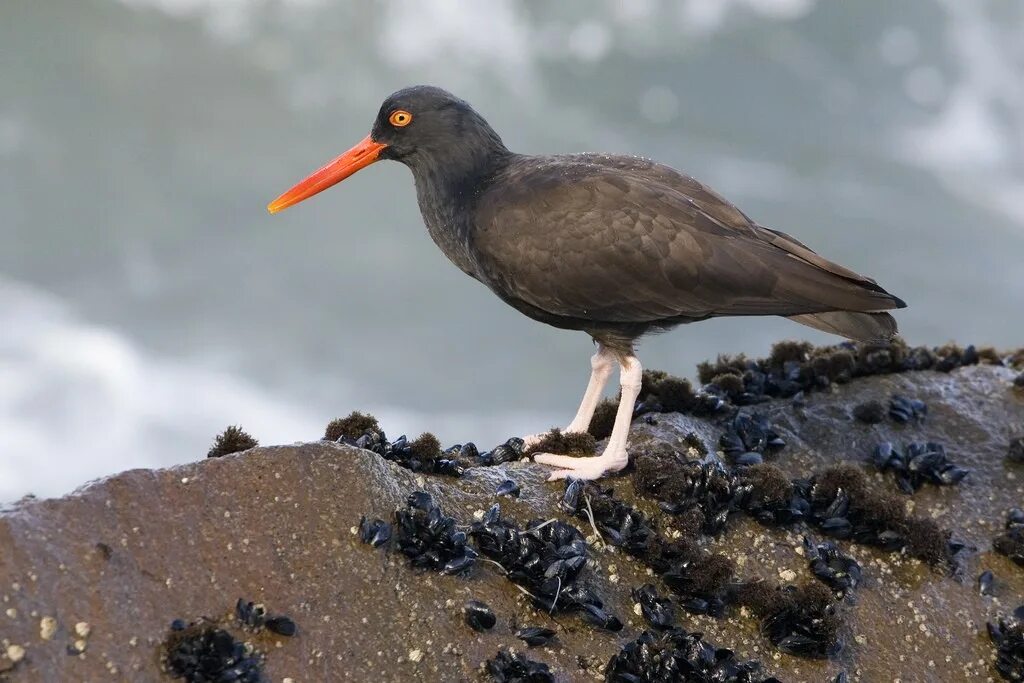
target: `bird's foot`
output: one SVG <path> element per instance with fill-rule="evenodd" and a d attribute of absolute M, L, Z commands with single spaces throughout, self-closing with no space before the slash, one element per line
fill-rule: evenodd
<path fill-rule="evenodd" d="M 624 448 L 614 451 L 607 449 L 599 456 L 580 457 L 543 453 L 533 455 L 535 462 L 559 468 L 550 474 L 548 481 L 552 481 L 567 478 L 575 478 L 587 480 L 596 480 L 607 474 L 622 470 L 628 463 L 628 455 Z"/>

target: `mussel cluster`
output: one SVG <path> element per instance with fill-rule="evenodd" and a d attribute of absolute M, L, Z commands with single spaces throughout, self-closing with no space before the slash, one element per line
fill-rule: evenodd
<path fill-rule="evenodd" d="M 660 633 L 645 631 L 635 640 L 627 644 L 611 658 L 605 669 L 605 682 L 610 683 L 661 683 L 667 681 L 677 681 L 689 683 L 780 683 L 776 678 L 759 678 L 760 662 L 739 662 L 732 651 L 724 648 L 717 648 L 703 641 L 701 633 L 690 633 L 680 628 L 676 628 Z"/>
<path fill-rule="evenodd" d="M 385 432 L 379 428 L 369 427 L 359 436 L 355 438 L 344 434 L 337 439 L 338 443 L 368 450 L 415 472 L 459 477 L 463 474 L 464 468 L 455 460 L 442 453 L 435 437 L 426 434 L 411 442 L 403 435 L 392 441 L 388 441 Z"/>
<path fill-rule="evenodd" d="M 643 513 L 615 498 L 611 489 L 605 489 L 596 484 L 570 479 L 560 505 L 567 511 L 581 518 L 592 518 L 595 526 L 606 541 L 640 560 L 657 573 L 681 600 L 681 607 L 692 613 L 722 616 L 726 606 L 726 590 L 734 571 L 734 564 L 725 555 L 711 553 L 701 548 L 693 538 L 699 532 L 700 522 L 677 540 L 670 541 L 661 536 Z"/>
<path fill-rule="evenodd" d="M 530 520 L 523 530 L 512 521 L 502 518 L 499 505 L 495 504 L 485 514 L 481 520 L 473 523 L 469 534 L 482 556 L 498 564 L 505 572 L 507 578 L 526 590 L 532 598 L 535 606 L 550 612 L 560 611 L 577 612 L 588 622 L 601 628 L 617 631 L 622 628 L 621 620 L 605 611 L 602 600 L 591 588 L 578 580 L 587 562 L 587 545 L 581 533 L 574 526 L 555 520 Z"/>
<path fill-rule="evenodd" d="M 691 511 L 699 511 L 701 518 L 702 532 L 714 535 L 724 530 L 730 513 L 737 509 L 742 493 L 736 486 L 735 477 L 717 458 L 711 456 L 698 460 L 687 460 L 678 455 L 670 458 L 642 456 L 636 459 L 633 483 L 638 494 L 655 498 L 664 511 L 677 515 Z"/>
<path fill-rule="evenodd" d="M 857 561 L 843 552 L 833 543 L 828 541 L 816 544 L 805 536 L 803 540 L 804 547 L 809 561 L 809 566 L 814 575 L 835 591 L 845 593 L 854 588 L 860 583 L 862 574 L 861 567 Z"/>
<path fill-rule="evenodd" d="M 1006 556 L 1020 566 L 1024 567 L 1024 511 L 1020 508 L 1014 508 L 1009 511 L 1005 524 L 1005 530 L 993 540 L 993 549 L 997 552 Z"/>
<path fill-rule="evenodd" d="M 456 574 L 468 571 L 473 565 L 478 553 L 469 545 L 466 532 L 459 530 L 455 519 L 445 515 L 430 495 L 422 490 L 408 495 L 405 508 L 395 512 L 395 536 L 398 549 L 409 558 L 410 563 L 413 567 L 440 570 L 446 574 Z"/>
<path fill-rule="evenodd" d="M 524 451 L 524 440 L 518 437 L 513 437 L 489 451 L 478 453 L 474 444 L 456 445 L 447 450 L 445 454 L 460 455 L 469 461 L 475 453 L 479 464 L 488 466 L 501 464 L 522 458 Z"/>
<path fill-rule="evenodd" d="M 809 502 L 808 522 L 830 537 L 878 547 L 890 552 L 905 550 L 910 554 L 932 564 L 951 561 L 965 547 L 962 543 L 950 540 L 950 532 L 942 530 L 932 519 L 910 516 L 897 496 L 881 491 L 870 485 L 863 471 L 851 465 L 834 465 L 819 472 L 810 480 L 793 480 L 796 493 Z"/>
<path fill-rule="evenodd" d="M 789 525 L 803 520 L 809 515 L 810 505 L 800 487 L 795 486 L 780 468 L 769 464 L 761 464 L 743 468 L 737 475 L 737 486 L 741 493 L 738 506 L 762 524 L 781 525 Z"/>
<path fill-rule="evenodd" d="M 913 442 L 906 445 L 904 449 L 900 450 L 890 442 L 883 442 L 874 449 L 870 462 L 882 472 L 891 471 L 895 474 L 898 486 L 904 493 L 913 493 L 926 483 L 941 485 L 956 485 L 970 472 L 950 461 L 942 444 L 931 442 Z"/>
<path fill-rule="evenodd" d="M 369 450 L 410 470 L 430 474 L 461 476 L 466 466 L 481 465 L 497 465 L 523 457 L 524 440 L 514 436 L 490 451 L 481 453 L 474 443 L 457 444 L 443 450 L 434 434 L 425 433 L 411 441 L 404 435 L 390 442 L 376 418 L 368 414 L 354 412 L 346 417 L 333 420 L 326 427 L 323 439 L 329 441 Z"/>
<path fill-rule="evenodd" d="M 649 413 L 678 412 L 701 416 L 715 415 L 727 407 L 727 402 L 721 392 L 714 388 L 708 391 L 702 390 L 695 390 L 688 379 L 677 377 L 660 370 L 645 370 L 642 375 L 641 390 L 634 408 L 634 417 Z"/>
<path fill-rule="evenodd" d="M 262 658 L 243 643 L 238 641 L 226 631 L 201 622 L 187 626 L 181 620 L 175 620 L 165 646 L 165 664 L 172 677 L 185 679 L 188 683 L 257 683 L 261 680 Z"/>
<path fill-rule="evenodd" d="M 996 668 L 1004 679 L 1011 681 L 1024 681 L 1024 605 L 1017 608 L 1010 617 L 999 619 L 996 623 L 988 622 L 987 627 L 990 638 L 997 648 Z"/>
<path fill-rule="evenodd" d="M 554 678 L 547 664 L 530 660 L 520 653 L 511 653 L 501 649 L 495 656 L 486 662 L 486 670 L 496 683 L 554 683 Z"/>
<path fill-rule="evenodd" d="M 841 646 L 839 635 L 841 620 L 831 591 L 820 584 L 774 586 L 764 581 L 755 581 L 738 588 L 736 600 L 748 606 L 761 618 L 761 633 L 781 651 L 797 656 L 811 658 L 823 658 L 830 657 L 837 653 Z"/>
<path fill-rule="evenodd" d="M 801 342 L 780 342 L 774 346 L 768 358 L 759 360 L 748 359 L 744 356 L 720 356 L 716 362 L 704 362 L 698 368 L 699 378 L 706 391 L 715 387 L 735 405 L 752 405 L 773 397 L 782 398 L 795 397 L 802 392 L 825 388 L 834 383 L 842 383 L 856 377 L 930 369 L 948 372 L 958 367 L 983 363 L 1003 364 L 1003 359 L 993 350 L 949 345 L 932 349 L 925 347 L 910 347 L 900 339 L 882 343 L 861 343 L 845 342 L 834 346 L 817 347 Z"/>
<path fill-rule="evenodd" d="M 893 395 L 890 400 L 888 411 L 889 416 L 895 421 L 902 424 L 908 423 L 912 420 L 921 420 L 927 415 L 927 407 L 925 403 L 918 399 L 910 399 L 901 395 Z"/>
<path fill-rule="evenodd" d="M 766 417 L 757 413 L 739 411 L 729 424 L 725 433 L 720 437 L 719 444 L 724 453 L 738 466 L 748 466 L 762 463 L 764 454 L 780 450 L 785 446 L 785 442 L 774 430 Z"/>
<path fill-rule="evenodd" d="M 631 555 L 638 556 L 645 554 L 652 536 L 655 532 L 646 515 L 621 501 L 614 499 L 612 489 L 605 489 L 595 484 L 578 479 L 568 479 L 562 500 L 558 504 L 563 510 L 585 520 L 592 514 L 594 523 L 604 540 L 614 546 L 622 548 Z"/>

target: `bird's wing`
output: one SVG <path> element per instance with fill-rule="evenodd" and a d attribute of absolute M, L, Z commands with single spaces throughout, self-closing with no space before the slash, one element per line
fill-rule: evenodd
<path fill-rule="evenodd" d="M 785 234 L 761 228 L 725 200 L 696 181 L 666 167 L 630 157 L 586 157 L 529 158 L 529 163 L 514 164 L 494 186 L 502 191 L 485 192 L 478 200 L 473 241 L 485 281 L 505 299 L 518 300 L 553 315 L 615 323 L 651 322 L 668 318 L 763 314 L 794 315 L 834 310 L 878 311 L 897 307 L 899 303 L 873 282 L 824 259 Z"/>

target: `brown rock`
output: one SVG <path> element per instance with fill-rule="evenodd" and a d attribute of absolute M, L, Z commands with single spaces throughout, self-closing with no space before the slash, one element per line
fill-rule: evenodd
<path fill-rule="evenodd" d="M 524 463 L 468 470 L 462 479 L 416 475 L 365 451 L 322 442 L 293 447 L 269 447 L 159 471 L 135 470 L 98 482 L 60 500 L 25 500 L 0 514 L 0 639 L 25 651 L 16 665 L 0 653 L 0 676 L 28 681 L 165 681 L 160 669 L 161 644 L 173 619 L 195 620 L 205 616 L 264 652 L 267 681 L 409 681 L 476 680 L 482 663 L 502 648 L 525 649 L 513 634 L 521 625 L 544 626 L 558 631 L 551 648 L 531 648 L 529 657 L 549 664 L 560 680 L 594 680 L 613 653 L 646 626 L 633 608 L 630 590 L 655 580 L 639 562 L 612 547 L 592 546 L 588 580 L 626 627 L 618 634 L 593 629 L 574 615 L 538 613 L 496 567 L 480 562 L 467 577 L 452 577 L 410 570 L 400 554 L 363 545 L 353 531 L 362 515 L 389 520 L 411 490 L 428 490 L 449 514 L 466 523 L 498 500 L 493 491 L 507 477 L 522 485 L 520 499 L 500 498 L 504 515 L 517 520 L 558 517 L 591 534 L 589 526 L 558 511 L 563 485 L 545 482 L 546 468 Z M 756 617 L 734 609 L 722 620 L 681 614 L 679 624 L 745 659 L 762 659 L 766 672 L 787 681 L 822 681 L 845 669 L 852 680 L 966 680 L 996 677 L 984 622 L 1013 609 L 1024 593 L 1024 570 L 989 550 L 1007 510 L 1024 499 L 1024 471 L 1006 460 L 1006 436 L 1024 424 L 1024 397 L 1011 389 L 1012 371 L 979 365 L 948 373 L 917 372 L 855 380 L 829 393 L 809 394 L 802 409 L 780 400 L 759 406 L 788 445 L 770 461 L 792 478 L 840 461 L 861 462 L 878 441 L 932 440 L 944 443 L 952 459 L 972 472 L 958 487 L 924 487 L 905 502 L 980 551 L 967 554 L 960 579 L 904 556 L 841 542 L 863 566 L 864 581 L 844 608 L 844 650 L 836 661 L 808 661 L 778 654 L 758 632 Z M 732 559 L 741 578 L 796 576 L 799 583 L 812 580 L 800 547 L 805 528 L 773 529 L 738 516 L 710 547 Z M 713 421 L 665 413 L 654 426 L 637 421 L 631 444 L 634 453 L 653 448 L 686 450 L 683 436 L 691 432 L 715 445 L 723 428 Z M 926 423 L 866 425 L 851 419 L 851 406 L 897 393 L 926 400 L 930 413 Z M 299 626 L 293 638 L 243 631 L 231 614 L 238 597 L 265 604 L 269 613 L 289 615 Z M 464 624 L 462 606 L 472 598 L 488 603 L 498 617 L 497 625 L 483 634 Z M 625 477 L 604 482 L 654 518 L 667 535 L 677 522 L 648 500 L 636 499 Z M 973 578 L 987 568 L 996 574 L 995 596 L 979 597 Z M 57 620 L 51 639 L 40 638 L 40 623 L 47 616 Z M 875 485 L 894 491 L 892 480 L 871 473 Z M 67 649 L 81 639 L 88 646 L 72 657 Z"/>

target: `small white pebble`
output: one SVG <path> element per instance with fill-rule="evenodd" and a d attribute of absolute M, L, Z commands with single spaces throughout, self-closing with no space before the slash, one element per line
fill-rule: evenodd
<path fill-rule="evenodd" d="M 91 630 L 91 626 L 86 622 L 82 621 L 76 623 L 74 629 L 76 634 L 81 638 L 87 638 L 90 634 Z"/>
<path fill-rule="evenodd" d="M 417 663 L 422 660 L 424 653 L 418 649 L 414 649 L 409 652 L 408 657 L 410 661 Z"/>
<path fill-rule="evenodd" d="M 474 511 L 473 516 L 475 521 L 482 521 L 483 518 L 485 514 L 485 511 L 481 509 L 477 509 L 479 510 Z"/>
<path fill-rule="evenodd" d="M 634 615 L 635 613 L 638 617 L 642 615 L 642 609 L 640 604 L 638 603 L 634 603 L 633 609 Z"/>
<path fill-rule="evenodd" d="M 779 575 L 783 580 L 791 582 L 796 579 L 797 575 L 795 571 L 790 569 L 779 570 Z"/>
<path fill-rule="evenodd" d="M 293 679 L 289 677 L 287 677 L 282 679 L 282 683 L 294 683 Z"/>
<path fill-rule="evenodd" d="M 74 642 L 73 647 L 76 651 L 80 653 L 85 651 L 87 647 L 87 641 L 83 639 L 79 639 Z"/>
<path fill-rule="evenodd" d="M 57 622 L 55 618 L 47 616 L 42 618 L 40 622 L 40 637 L 44 640 L 48 640 L 52 639 L 56 632 L 57 628 Z"/>
<path fill-rule="evenodd" d="M 16 644 L 8 645 L 6 652 L 7 656 L 12 662 L 16 663 L 25 657 L 25 649 L 21 646 Z"/>
<path fill-rule="evenodd" d="M 181 483 L 183 484 L 187 484 L 189 481 L 189 477 L 182 477 L 181 479 Z"/>
<path fill-rule="evenodd" d="M 9 618 L 13 619 L 17 618 L 17 609 L 15 608 L 9 608 L 6 610 L 6 614 Z"/>

